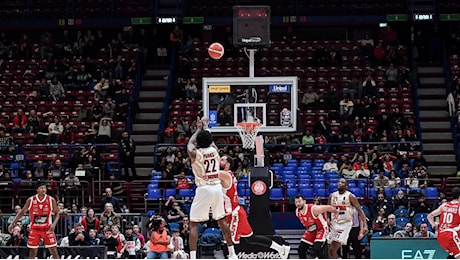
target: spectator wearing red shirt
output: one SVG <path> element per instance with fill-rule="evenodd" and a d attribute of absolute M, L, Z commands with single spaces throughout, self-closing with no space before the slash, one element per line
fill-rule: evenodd
<path fill-rule="evenodd" d="M 13 121 L 13 125 L 12 132 L 15 133 L 26 133 L 27 131 L 28 124 L 28 120 L 24 113 L 22 109 L 18 109 L 17 114 L 14 118 Z"/>
<path fill-rule="evenodd" d="M 181 171 L 176 177 L 176 189 L 190 189 L 190 184 L 193 182 L 185 176 L 185 172 L 183 171 Z"/>
<path fill-rule="evenodd" d="M 387 30 L 385 34 L 384 35 L 384 43 L 387 45 L 396 45 L 397 43 L 397 36 L 396 31 L 392 30 L 390 26 L 387 26 Z"/>
<path fill-rule="evenodd" d="M 385 60 L 385 56 L 386 52 L 384 47 L 383 47 L 382 43 L 379 43 L 374 49 L 374 57 L 377 64 L 379 65 L 383 64 L 384 60 Z"/>
<path fill-rule="evenodd" d="M 185 146 L 188 142 L 188 139 L 186 138 L 184 133 L 181 133 L 179 136 L 178 140 L 177 138 L 177 144 L 185 144 Z M 178 147 L 179 149 L 183 147 Z"/>
<path fill-rule="evenodd" d="M 164 134 L 164 142 L 167 143 L 174 143 L 174 137 L 175 135 L 177 130 L 175 126 L 174 127 L 174 122 L 170 122 L 167 128 L 165 129 Z"/>

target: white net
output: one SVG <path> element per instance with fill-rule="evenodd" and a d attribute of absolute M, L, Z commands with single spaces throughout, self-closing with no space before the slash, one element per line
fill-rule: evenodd
<path fill-rule="evenodd" d="M 241 137 L 244 149 L 248 149 L 253 150 L 255 147 L 255 138 L 262 124 L 260 123 L 251 123 L 248 122 L 244 123 L 237 123 L 236 126 Z"/>

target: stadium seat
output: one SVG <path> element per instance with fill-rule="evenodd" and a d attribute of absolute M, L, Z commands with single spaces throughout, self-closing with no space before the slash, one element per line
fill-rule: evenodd
<path fill-rule="evenodd" d="M 326 187 L 325 182 L 323 181 L 314 181 L 313 186 L 314 188 L 321 189 L 325 189 Z"/>
<path fill-rule="evenodd" d="M 290 197 L 296 197 L 294 196 L 298 195 L 299 192 L 297 188 L 288 188 L 287 191 L 287 196 Z"/>
<path fill-rule="evenodd" d="M 283 192 L 282 188 L 272 188 L 270 191 L 270 200 L 282 200 L 284 198 L 283 193 Z"/>
<path fill-rule="evenodd" d="M 152 216 L 156 214 L 156 211 L 154 210 L 150 210 L 146 212 L 147 215 Z"/>
<path fill-rule="evenodd" d="M 296 188 L 297 186 L 297 182 L 294 180 L 289 180 L 291 181 L 287 181 L 286 184 L 286 185 L 288 189 L 291 188 Z"/>
<path fill-rule="evenodd" d="M 192 190 L 190 189 L 179 189 L 179 193 L 183 198 L 187 199 L 191 199 L 194 195 Z"/>
<path fill-rule="evenodd" d="M 385 194 L 387 199 L 391 199 L 393 194 L 393 192 L 391 188 L 385 188 Z"/>
<path fill-rule="evenodd" d="M 315 194 L 313 189 L 309 188 L 303 188 L 305 189 L 300 189 L 300 194 L 302 194 L 305 198 L 305 199 L 309 200 L 313 199 Z"/>
<path fill-rule="evenodd" d="M 172 230 L 177 229 L 175 228 L 179 229 L 180 227 L 181 226 L 177 223 L 172 222 L 170 223 L 169 224 L 169 228 L 172 234 Z"/>
<path fill-rule="evenodd" d="M 323 198 L 327 197 L 327 190 L 324 188 L 315 188 L 314 191 L 315 191 L 315 195 Z"/>
<path fill-rule="evenodd" d="M 299 189 L 310 188 L 311 188 L 311 183 L 312 182 L 308 181 L 301 180 L 301 182 L 300 180 L 298 184 L 299 188 Z"/>
<path fill-rule="evenodd" d="M 354 188 L 356 188 L 356 184 L 354 180 L 349 180 L 348 183 L 348 187 L 349 189 Z"/>
<path fill-rule="evenodd" d="M 167 199 L 171 196 L 175 196 L 176 194 L 176 189 L 166 189 L 165 192 L 165 198 Z"/>
<path fill-rule="evenodd" d="M 409 221 L 409 219 L 407 218 L 403 218 L 399 217 L 401 218 L 396 218 L 396 224 L 401 227 L 404 227 Z"/>
<path fill-rule="evenodd" d="M 151 182 L 148 186 L 147 188 L 150 189 L 154 189 L 158 188 L 158 182 Z"/>
<path fill-rule="evenodd" d="M 425 189 L 425 195 L 426 199 L 437 199 L 438 197 L 438 193 L 437 188 L 431 187 L 429 187 Z"/>
<path fill-rule="evenodd" d="M 359 198 L 363 197 L 363 191 L 365 191 L 359 188 L 350 188 L 349 191 L 354 194 L 357 198 Z"/>
<path fill-rule="evenodd" d="M 407 209 L 398 209 L 396 210 L 395 210 L 393 214 L 398 218 L 402 217 L 407 218 L 409 217 L 410 213 Z"/>
<path fill-rule="evenodd" d="M 382 233 L 381 232 L 377 232 L 373 234 L 372 237 L 373 238 L 377 238 L 382 236 Z"/>
<path fill-rule="evenodd" d="M 162 197 L 161 190 L 159 189 L 149 189 L 147 193 L 148 193 L 148 199 L 151 200 L 157 200 L 162 199 Z"/>

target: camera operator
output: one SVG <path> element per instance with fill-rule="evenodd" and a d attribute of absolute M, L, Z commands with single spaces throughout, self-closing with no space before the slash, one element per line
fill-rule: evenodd
<path fill-rule="evenodd" d="M 17 226 L 15 226 L 13 230 L 12 234 L 9 240 L 7 241 L 6 246 L 16 246 L 14 247 L 23 246 L 27 246 L 27 241 L 25 237 L 21 233 L 21 227 Z"/>
<path fill-rule="evenodd" d="M 166 223 L 164 219 L 159 216 L 153 216 L 149 225 L 150 229 L 151 227 L 150 244 L 149 251 L 147 255 L 147 259 L 154 259 L 158 258 L 163 259 L 168 259 L 168 246 L 170 243 L 170 237 L 167 233 L 166 229 L 164 228 Z"/>
<path fill-rule="evenodd" d="M 88 233 L 84 231 L 84 228 L 82 224 L 81 223 L 77 223 L 74 225 L 75 231 L 75 232 L 71 234 L 69 234 L 69 245 L 72 246 L 89 246 L 90 244 L 90 237 Z"/>

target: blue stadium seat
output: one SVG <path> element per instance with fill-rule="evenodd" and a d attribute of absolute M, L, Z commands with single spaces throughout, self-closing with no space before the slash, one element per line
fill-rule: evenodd
<path fill-rule="evenodd" d="M 360 189 L 364 189 L 366 186 L 366 181 L 360 180 L 359 179 L 357 187 L 362 188 Z"/>
<path fill-rule="evenodd" d="M 312 178 L 310 174 L 304 173 L 300 173 L 299 171 L 298 179 L 301 180 L 310 180 Z"/>
<path fill-rule="evenodd" d="M 238 189 L 242 188 L 242 189 L 246 188 L 247 184 L 247 182 L 239 182 L 237 183 L 237 187 Z"/>
<path fill-rule="evenodd" d="M 314 181 L 313 183 L 313 187 L 319 189 L 325 189 L 326 187 L 325 182 L 323 181 Z"/>
<path fill-rule="evenodd" d="M 192 190 L 190 189 L 179 189 L 179 194 L 185 199 L 191 199 L 194 195 Z"/>
<path fill-rule="evenodd" d="M 285 197 L 283 197 L 283 192 L 282 188 L 272 188 L 270 191 L 270 200 L 281 200 Z"/>
<path fill-rule="evenodd" d="M 284 168 L 284 165 L 281 163 L 275 163 L 274 162 L 273 167 L 277 167 Z"/>
<path fill-rule="evenodd" d="M 333 189 L 337 190 L 338 183 L 337 182 L 329 181 L 328 183 L 328 187 L 329 189 Z"/>
<path fill-rule="evenodd" d="M 382 236 L 382 233 L 381 232 L 377 232 L 373 234 L 372 237 L 373 238 L 377 238 Z"/>
<path fill-rule="evenodd" d="M 297 186 L 297 182 L 294 180 L 290 180 L 286 182 L 286 185 L 288 189 L 291 188 L 296 188 Z"/>
<path fill-rule="evenodd" d="M 151 182 L 148 186 L 147 188 L 150 189 L 154 189 L 158 188 L 158 182 Z"/>
<path fill-rule="evenodd" d="M 386 198 L 388 199 L 392 198 L 393 192 L 391 188 L 385 188 L 385 190 Z"/>
<path fill-rule="evenodd" d="M 176 189 L 166 189 L 165 194 L 166 199 L 167 199 L 171 196 L 175 196 L 176 194 Z"/>
<path fill-rule="evenodd" d="M 356 184 L 354 180 L 348 180 L 348 188 L 356 188 Z"/>
<path fill-rule="evenodd" d="M 149 210 L 145 213 L 150 216 L 157 214 L 156 213 L 156 211 L 154 210 Z"/>
<path fill-rule="evenodd" d="M 359 188 L 350 188 L 349 191 L 354 194 L 357 198 L 359 198 L 363 197 L 364 193 L 363 195 L 363 190 Z"/>
<path fill-rule="evenodd" d="M 307 188 L 311 188 L 311 183 L 312 182 L 308 181 L 301 180 L 300 182 L 299 180 L 298 187 L 299 185 L 299 189 Z"/>
<path fill-rule="evenodd" d="M 418 213 L 414 215 L 414 218 L 413 216 L 414 221 L 420 219 L 427 219 L 427 215 L 429 214 L 426 213 Z"/>
<path fill-rule="evenodd" d="M 425 189 L 425 195 L 426 199 L 437 199 L 438 197 L 438 193 L 437 188 L 431 187 L 429 187 Z"/>
<path fill-rule="evenodd" d="M 314 189 L 315 191 L 315 195 L 323 198 L 327 197 L 327 190 L 324 188 L 316 188 Z"/>
<path fill-rule="evenodd" d="M 396 224 L 401 227 L 404 227 L 409 221 L 409 219 L 407 218 L 396 218 Z"/>
<path fill-rule="evenodd" d="M 401 217 L 408 218 L 410 216 L 410 212 L 406 209 L 398 209 L 396 210 L 395 210 L 393 214 L 398 218 Z"/>
<path fill-rule="evenodd" d="M 284 174 L 283 176 L 283 180 L 286 181 L 292 180 L 296 180 L 296 176 L 293 174 Z"/>
<path fill-rule="evenodd" d="M 291 159 L 287 161 L 287 164 L 293 164 L 298 165 L 298 163 L 296 159 Z"/>
<path fill-rule="evenodd" d="M 239 196 L 246 196 L 245 193 L 246 193 L 245 188 L 243 188 L 237 187 L 237 191 Z"/>
<path fill-rule="evenodd" d="M 153 177 L 152 175 L 152 180 L 157 180 L 157 181 L 161 179 L 162 176 L 154 175 Z"/>
<path fill-rule="evenodd" d="M 284 166 L 284 171 L 285 173 L 289 171 L 293 171 L 291 172 L 297 171 L 297 166 L 293 167 L 294 166 L 286 166 L 285 168 Z"/>
<path fill-rule="evenodd" d="M 177 229 L 175 228 L 179 229 L 180 228 L 180 224 L 172 222 L 170 223 L 169 224 L 169 228 L 172 234 L 172 230 Z"/>
<path fill-rule="evenodd" d="M 308 159 L 301 159 L 300 164 L 301 166 L 305 166 L 310 165 L 312 164 L 310 160 Z"/>
<path fill-rule="evenodd" d="M 306 199 L 310 200 L 313 199 L 315 194 L 313 189 L 309 188 L 302 188 L 304 189 L 300 189 L 300 192 L 305 198 Z"/>
<path fill-rule="evenodd" d="M 162 199 L 162 197 L 161 190 L 159 189 L 148 189 L 148 199 L 151 200 L 157 200 Z"/>
<path fill-rule="evenodd" d="M 287 191 L 287 196 L 290 197 L 296 197 L 294 196 L 298 195 L 299 192 L 297 188 L 288 188 Z"/>

